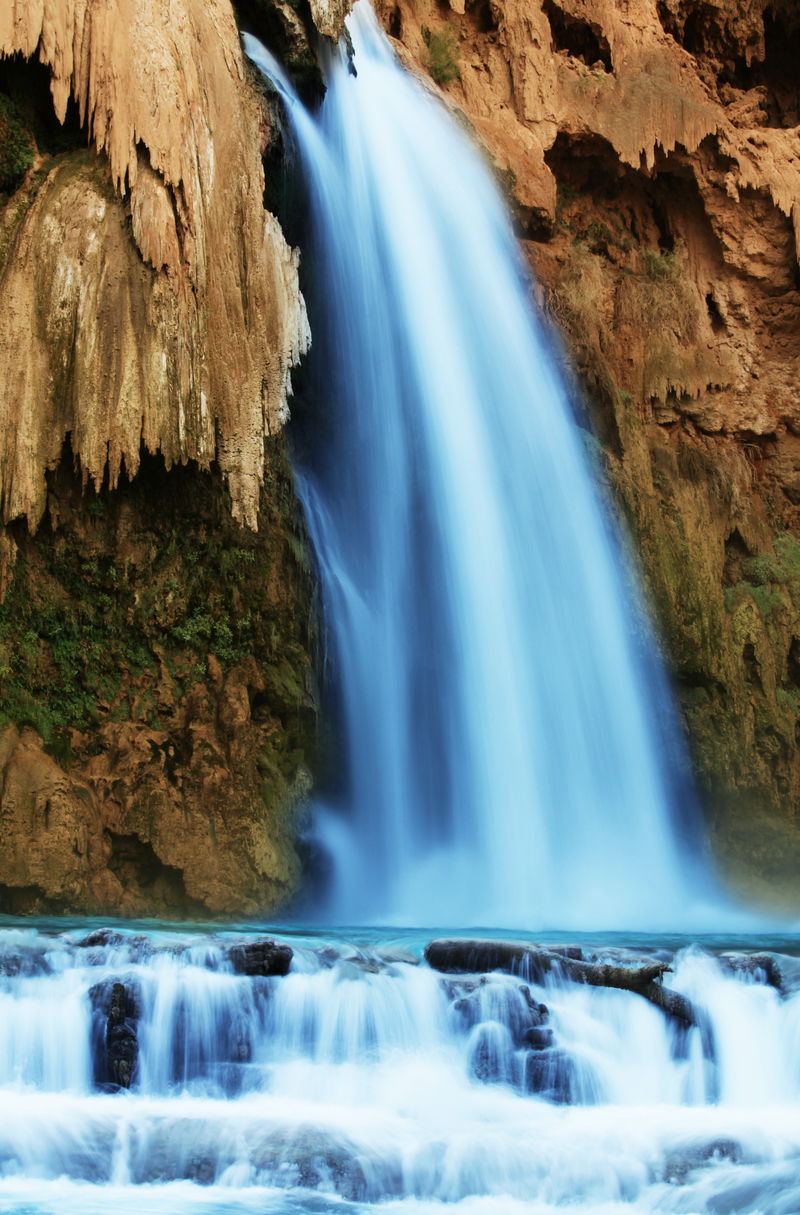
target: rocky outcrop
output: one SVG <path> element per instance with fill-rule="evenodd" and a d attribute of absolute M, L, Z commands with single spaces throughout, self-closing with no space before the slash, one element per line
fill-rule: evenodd
<path fill-rule="evenodd" d="M 16 559 L 11 584 L 0 610 L 0 672 L 4 726 L 0 735 L 0 910 L 20 912 L 75 911 L 205 917 L 265 913 L 285 902 L 297 885 L 296 819 L 308 791 L 316 725 L 312 662 L 311 579 L 281 443 L 271 440 L 257 532 L 245 531 L 232 519 L 221 476 L 190 466 L 167 471 L 161 459 L 145 456 L 137 477 L 88 500 L 68 459 L 48 479 L 47 522 L 33 535 L 21 524 L 15 528 Z"/>
<path fill-rule="evenodd" d="M 61 911 L 206 917 L 264 913 L 287 901 L 299 880 L 295 817 L 311 784 L 307 766 L 314 738 L 312 583 L 281 436 L 292 370 L 309 341 L 297 259 L 265 203 L 263 152 L 276 133 L 267 97 L 244 57 L 231 0 L 169 4 L 75 0 L 10 0 L 0 16 L 0 565 L 0 911 Z M 298 55 L 309 57 L 310 16 L 297 23 Z"/>
<path fill-rule="evenodd" d="M 800 275 L 800 100 L 795 66 L 800 49 L 800 19 L 794 5 L 778 0 L 625 0 L 536 0 L 532 3 L 450 0 L 450 11 L 430 0 L 386 0 L 380 11 L 404 61 L 434 88 L 429 75 L 448 80 L 442 98 L 466 121 L 492 161 L 539 283 L 539 298 L 564 338 L 566 367 L 581 379 L 575 395 L 588 400 L 600 456 L 632 533 L 661 629 L 719 854 L 740 887 L 770 900 L 796 903 L 800 859 L 800 405 Z"/>

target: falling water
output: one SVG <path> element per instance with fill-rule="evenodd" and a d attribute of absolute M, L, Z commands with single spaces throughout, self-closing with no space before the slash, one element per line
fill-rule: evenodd
<path fill-rule="evenodd" d="M 638 956 L 606 943 L 583 948 L 586 959 L 633 965 L 659 958 L 672 962 L 669 984 L 694 1003 L 698 1023 L 687 1029 L 635 993 L 578 986 L 553 973 L 539 982 L 509 973 L 439 975 L 420 958 L 422 938 L 362 941 L 294 937 L 290 971 L 281 978 L 242 973 L 233 958 L 253 937 L 62 929 L 0 928 L 0 1213 L 19 1215 L 193 1215 L 203 1211 L 219 1215 L 359 1215 L 376 1208 L 397 1215 L 546 1215 L 565 1208 L 574 1215 L 639 1213 L 793 1215 L 800 1207 L 800 959 L 780 955 L 749 956 L 658 944 Z M 133 1044 L 129 1088 L 117 1088 L 107 1064 L 121 1033 Z M 109 1016 L 115 992 L 126 1009 L 122 1028 Z"/>
<path fill-rule="evenodd" d="M 306 259 L 315 346 L 313 446 L 297 471 L 319 569 L 346 756 L 346 788 L 332 812 L 319 811 L 319 829 L 336 861 L 331 917 L 340 922 L 675 926 L 692 904 L 692 852 L 679 827 L 694 815 L 660 662 L 592 478 L 543 325 L 531 307 L 529 286 L 492 173 L 440 102 L 400 68 L 364 0 L 350 18 L 353 66 L 343 49 L 329 57 L 326 98 L 317 121 L 309 116 L 255 39 L 245 47 L 282 91 L 301 155 L 312 215 Z"/>

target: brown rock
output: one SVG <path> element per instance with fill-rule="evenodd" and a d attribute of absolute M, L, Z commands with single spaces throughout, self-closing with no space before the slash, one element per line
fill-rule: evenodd
<path fill-rule="evenodd" d="M 97 153 L 60 163 L 48 175 L 17 231 L 14 255 L 0 281 L 0 507 L 4 522 L 24 515 L 36 527 L 45 508 L 45 469 L 55 466 L 66 434 L 87 478 L 116 485 L 122 469 L 135 474 L 142 449 L 162 452 L 168 465 L 193 459 L 206 468 L 216 458 L 229 483 L 234 516 L 254 528 L 264 468 L 264 439 L 282 424 L 292 369 L 310 338 L 297 280 L 297 256 L 287 247 L 275 218 L 263 208 L 264 179 L 260 153 L 263 107 L 246 68 L 229 0 L 170 4 L 76 0 L 10 1 L 0 13 L 0 54 L 35 56 L 50 68 L 54 109 L 62 122 L 74 98 Z"/>

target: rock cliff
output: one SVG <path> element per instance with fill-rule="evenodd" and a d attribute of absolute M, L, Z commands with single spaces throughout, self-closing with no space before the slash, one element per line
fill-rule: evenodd
<path fill-rule="evenodd" d="M 293 368 L 310 338 L 298 281 L 298 258 L 265 205 L 263 154 L 274 125 L 260 85 L 244 58 L 230 1 L 9 0 L 0 11 L 0 510 L 0 835 L 0 909 L 212 915 L 250 914 L 283 904 L 298 882 L 293 816 L 308 786 L 306 762 L 313 739 L 311 580 L 281 438 Z"/>
<path fill-rule="evenodd" d="M 588 399 L 606 470 L 630 527 L 661 627 L 720 856 L 738 885 L 763 898 L 797 903 L 800 871 L 800 350 L 800 85 L 800 13 L 786 0 L 450 0 L 449 8 L 432 0 L 382 0 L 381 15 L 405 62 L 442 95 L 480 142 L 507 196 L 538 283 L 541 302 L 560 332 L 567 369 L 577 374 L 576 396 Z"/>

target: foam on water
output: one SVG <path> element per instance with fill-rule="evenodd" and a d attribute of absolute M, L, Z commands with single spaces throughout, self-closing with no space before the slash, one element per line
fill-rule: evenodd
<path fill-rule="evenodd" d="M 227 1211 L 287 1212 L 393 1210 L 409 1215 L 442 1210 L 509 1215 L 556 1211 L 790 1212 L 800 1203 L 800 993 L 775 990 L 756 967 L 736 974 L 716 956 L 693 947 L 678 951 L 668 983 L 694 1001 L 701 1027 L 686 1030 L 636 994 L 577 986 L 552 975 L 540 986 L 511 975 L 444 976 L 409 958 L 408 948 L 307 940 L 282 979 L 235 974 L 226 938 L 195 939 L 174 934 L 122 934 L 105 945 L 77 946 L 78 933 L 43 934 L 32 931 L 0 940 L 0 1206 L 2 1212 Z M 139 1053 L 131 1091 L 99 1092 L 106 1031 L 101 993 L 121 982 L 134 999 Z M 594 949 L 597 959 L 640 963 L 646 956 Z M 786 957 L 781 972 L 794 985 L 800 964 Z"/>

